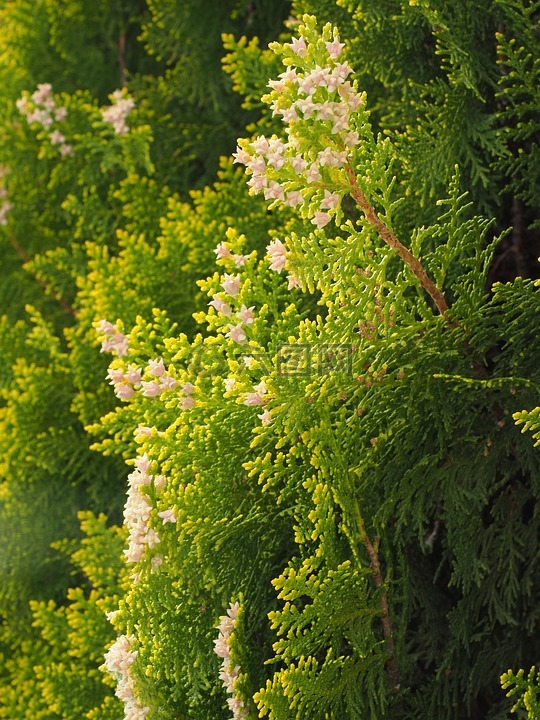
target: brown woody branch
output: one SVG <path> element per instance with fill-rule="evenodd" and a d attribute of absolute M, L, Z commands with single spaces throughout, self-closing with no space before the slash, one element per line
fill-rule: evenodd
<path fill-rule="evenodd" d="M 398 255 L 412 271 L 433 300 L 441 315 L 446 318 L 448 307 L 444 295 L 430 278 L 419 261 L 398 239 L 394 234 L 377 215 L 373 207 L 359 187 L 353 170 L 350 165 L 346 169 L 352 187 L 351 195 L 364 213 L 367 219 L 376 229 L 379 235 Z"/>
<path fill-rule="evenodd" d="M 378 554 L 367 533 L 363 519 L 358 512 L 358 521 L 360 525 L 362 540 L 367 550 L 370 560 L 370 565 L 373 575 L 375 584 L 378 589 L 383 588 L 380 598 L 381 616 L 381 621 L 385 640 L 389 655 L 387 663 L 387 670 L 390 683 L 393 690 L 397 693 L 400 688 L 400 683 L 399 672 L 396 659 L 396 651 L 392 626 L 390 618 L 387 591 L 384 587 L 384 579 L 382 575 Z"/>
<path fill-rule="evenodd" d="M 40 277 L 36 274 L 32 273 L 33 277 L 38 281 L 45 291 L 48 294 L 67 312 L 76 317 L 77 313 L 71 305 L 54 290 L 47 281 Z M 30 262 L 31 258 L 13 235 L 9 234 L 9 239 L 13 247 L 24 263 Z"/>

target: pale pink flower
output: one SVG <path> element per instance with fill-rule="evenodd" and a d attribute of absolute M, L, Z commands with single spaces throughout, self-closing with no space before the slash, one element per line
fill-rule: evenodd
<path fill-rule="evenodd" d="M 232 619 L 235 620 L 237 617 L 240 607 L 240 605 L 238 601 L 234 603 L 231 603 L 227 611 L 227 615 Z"/>
<path fill-rule="evenodd" d="M 221 284 L 225 292 L 233 297 L 236 296 L 239 291 L 241 283 L 241 277 L 238 275 L 231 275 L 224 273 L 224 280 Z"/>
<path fill-rule="evenodd" d="M 107 376 L 110 380 L 110 385 L 115 385 L 121 382 L 124 378 L 124 372 L 122 368 L 109 368 L 107 371 Z"/>
<path fill-rule="evenodd" d="M 261 175 L 265 173 L 266 169 L 266 164 L 264 158 L 256 155 L 252 159 L 246 166 L 251 170 L 254 175 Z"/>
<path fill-rule="evenodd" d="M 286 83 L 282 80 L 270 80 L 267 85 L 278 92 L 282 92 L 286 88 Z"/>
<path fill-rule="evenodd" d="M 310 167 L 306 174 L 306 179 L 308 183 L 313 183 L 319 181 L 322 177 L 320 172 L 319 167 L 315 162 Z"/>
<path fill-rule="evenodd" d="M 134 395 L 135 391 L 132 385 L 129 385 L 125 383 L 120 383 L 115 385 L 114 390 L 117 397 L 122 400 L 128 400 Z"/>
<path fill-rule="evenodd" d="M 140 472 L 144 474 L 148 472 L 151 466 L 151 461 L 146 453 L 141 456 L 135 459 L 135 464 L 136 468 Z"/>
<path fill-rule="evenodd" d="M 243 267 L 249 259 L 249 255 L 243 255 L 233 254 L 232 257 L 237 268 Z"/>
<path fill-rule="evenodd" d="M 340 200 L 340 196 L 338 194 L 334 194 L 325 189 L 324 192 L 324 197 L 320 204 L 321 209 L 335 209 L 338 205 Z"/>
<path fill-rule="evenodd" d="M 313 71 L 308 75 L 317 87 L 327 87 L 328 78 L 331 77 L 331 72 L 330 68 L 326 67 L 322 68 L 318 64 Z"/>
<path fill-rule="evenodd" d="M 297 72 L 293 67 L 288 69 L 277 76 L 285 82 L 291 82 L 296 83 L 298 79 Z"/>
<path fill-rule="evenodd" d="M 330 148 L 326 147 L 323 151 L 319 152 L 317 159 L 321 166 L 327 165 L 336 167 L 340 164 L 341 158 L 340 154 Z"/>
<path fill-rule="evenodd" d="M 304 199 L 301 192 L 297 191 L 289 191 L 286 196 L 286 202 L 290 207 L 294 207 L 299 204 L 303 202 Z"/>
<path fill-rule="evenodd" d="M 36 110 L 32 115 L 32 121 L 41 124 L 45 129 L 49 129 L 53 122 L 53 120 L 50 114 L 47 110 Z M 30 122 L 30 115 L 29 120 Z"/>
<path fill-rule="evenodd" d="M 264 155 L 268 152 L 269 144 L 267 138 L 263 136 L 258 136 L 255 141 L 251 143 L 251 147 L 254 149 L 256 153 L 260 155 Z"/>
<path fill-rule="evenodd" d="M 229 324 L 229 332 L 225 335 L 235 342 L 239 343 L 243 343 L 246 339 L 246 335 L 244 331 L 241 323 L 235 326 Z"/>
<path fill-rule="evenodd" d="M 336 64 L 332 72 L 334 76 L 335 76 L 343 80 L 346 80 L 349 74 L 353 72 L 352 68 L 345 62 Z"/>
<path fill-rule="evenodd" d="M 311 221 L 314 224 L 320 229 L 324 228 L 331 220 L 331 216 L 326 212 L 316 211 L 314 217 Z"/>
<path fill-rule="evenodd" d="M 315 93 L 317 85 L 314 79 L 311 75 L 307 75 L 299 84 L 299 91 L 307 95 L 312 95 Z"/>
<path fill-rule="evenodd" d="M 130 563 L 134 563 L 139 562 L 142 556 L 144 549 L 144 547 L 140 545 L 130 543 L 129 547 L 122 552 L 126 558 L 126 562 Z"/>
<path fill-rule="evenodd" d="M 54 112 L 54 116 L 56 121 L 60 122 L 66 119 L 68 112 L 67 114 L 67 109 L 64 107 L 58 107 Z"/>
<path fill-rule="evenodd" d="M 29 102 L 27 97 L 24 96 L 20 98 L 15 103 L 17 108 L 21 114 L 26 115 L 28 110 Z"/>
<path fill-rule="evenodd" d="M 231 254 L 230 250 L 224 242 L 220 242 L 214 250 L 214 252 L 216 255 L 216 259 L 220 259 L 229 258 Z"/>
<path fill-rule="evenodd" d="M 162 491 L 165 487 L 167 481 L 164 475 L 157 475 L 153 477 L 153 482 L 155 491 L 158 492 Z"/>
<path fill-rule="evenodd" d="M 51 98 L 52 89 L 52 85 L 49 83 L 38 84 L 36 91 L 32 95 L 32 100 L 37 104 L 42 104 Z"/>
<path fill-rule="evenodd" d="M 65 137 L 62 133 L 57 130 L 54 130 L 50 135 L 50 140 L 51 144 L 61 144 L 65 142 Z"/>
<path fill-rule="evenodd" d="M 332 134 L 336 134 L 343 131 L 347 130 L 349 126 L 349 119 L 346 115 L 341 117 L 338 117 L 334 119 L 332 130 Z"/>
<path fill-rule="evenodd" d="M 279 273 L 283 270 L 286 264 L 286 249 L 283 243 L 279 240 L 272 240 L 266 248 L 267 252 L 267 255 L 270 261 L 270 269 Z"/>
<path fill-rule="evenodd" d="M 287 150 L 287 145 L 280 139 L 274 136 L 269 139 L 268 143 L 269 149 L 269 153 L 275 153 L 282 154 Z"/>
<path fill-rule="evenodd" d="M 159 382 L 163 390 L 172 390 L 176 388 L 179 382 L 174 378 L 168 375 L 165 375 L 160 378 Z"/>
<path fill-rule="evenodd" d="M 296 155 L 290 159 L 290 163 L 295 172 L 299 173 L 304 171 L 307 166 L 306 162 L 300 155 Z"/>
<path fill-rule="evenodd" d="M 272 152 L 267 155 L 269 165 L 270 165 L 276 169 L 281 169 L 284 165 L 287 159 L 280 153 L 276 152 Z"/>
<path fill-rule="evenodd" d="M 142 370 L 134 365 L 130 364 L 124 376 L 127 381 L 131 383 L 135 386 L 140 386 L 142 374 Z"/>
<path fill-rule="evenodd" d="M 162 519 L 164 525 L 169 522 L 172 523 L 176 523 L 176 517 L 174 512 L 172 509 L 168 509 L 164 511 L 158 512 L 158 516 Z"/>
<path fill-rule="evenodd" d="M 337 59 L 340 55 L 345 45 L 344 43 L 340 43 L 338 39 L 336 39 L 332 42 L 326 42 L 325 45 L 331 59 Z"/>
<path fill-rule="evenodd" d="M 182 410 L 187 410 L 192 408 L 196 403 L 195 399 L 191 396 L 183 397 L 180 401 L 180 406 Z"/>
<path fill-rule="evenodd" d="M 288 276 L 287 274 L 288 286 L 288 290 L 290 290 L 296 288 L 301 288 L 302 286 L 301 280 L 296 276 L 293 274 L 289 274 Z"/>
<path fill-rule="evenodd" d="M 149 374 L 155 377 L 162 377 L 165 373 L 165 368 L 163 360 L 161 358 L 153 360 L 149 360 L 148 364 L 146 369 Z"/>
<path fill-rule="evenodd" d="M 236 384 L 236 379 L 234 378 L 227 378 L 224 380 L 225 390 L 227 392 L 229 392 L 233 390 Z"/>
<path fill-rule="evenodd" d="M 326 101 L 328 102 L 321 103 L 317 108 L 317 120 L 326 120 L 333 119 L 334 115 L 335 108 L 333 103 Z"/>
<path fill-rule="evenodd" d="M 357 111 L 360 106 L 364 104 L 364 97 L 360 94 L 354 94 L 348 99 L 347 104 L 351 111 Z"/>
<path fill-rule="evenodd" d="M 73 147 L 70 145 L 66 144 L 62 144 L 59 149 L 59 151 L 62 156 L 66 156 L 71 155 L 73 151 Z"/>
<path fill-rule="evenodd" d="M 194 392 L 196 388 L 195 387 L 191 382 L 187 382 L 182 386 L 181 391 L 184 395 L 190 395 Z"/>
<path fill-rule="evenodd" d="M 154 397 L 158 396 L 161 392 L 162 388 L 158 382 L 154 381 L 147 382 L 143 381 L 141 384 L 143 389 L 142 390 L 142 394 L 146 397 Z"/>
<path fill-rule="evenodd" d="M 227 317 L 229 317 L 231 313 L 231 308 L 229 304 L 220 299 L 218 295 L 214 293 L 213 299 L 208 305 L 214 307 L 216 311 L 221 313 Z"/>
<path fill-rule="evenodd" d="M 296 103 L 296 107 L 301 111 L 306 119 L 310 119 L 313 114 L 317 108 L 316 104 L 313 101 L 310 96 L 307 98 L 298 100 Z"/>
<path fill-rule="evenodd" d="M 236 720 L 238 718 L 243 718 L 244 716 L 243 714 L 239 714 L 244 710 L 244 704 L 243 700 L 237 697 L 232 697 L 227 699 L 227 703 Z"/>
<path fill-rule="evenodd" d="M 255 392 L 262 396 L 267 393 L 266 385 L 264 381 L 264 380 L 257 385 L 252 388 L 256 391 Z"/>
<path fill-rule="evenodd" d="M 297 56 L 301 57 L 305 57 L 307 51 L 307 47 L 305 41 L 303 37 L 293 38 L 289 46 Z"/>
<path fill-rule="evenodd" d="M 244 401 L 244 405 L 251 407 L 262 405 L 264 403 L 264 399 L 257 391 L 252 393 L 247 393 Z"/>
<path fill-rule="evenodd" d="M 248 180 L 247 184 L 251 187 L 252 191 L 256 194 L 262 191 L 268 184 L 268 179 L 264 176 L 254 175 Z"/>
<path fill-rule="evenodd" d="M 253 324 L 254 319 L 254 315 L 253 311 L 255 306 L 248 308 L 244 305 L 242 305 L 239 312 L 237 313 L 237 317 L 241 319 L 244 324 L 249 325 Z"/>
<path fill-rule="evenodd" d="M 128 480 L 130 487 L 135 489 L 139 489 L 141 485 L 149 485 L 153 476 L 141 472 L 137 469 L 128 475 Z"/>
<path fill-rule="evenodd" d="M 262 414 L 258 414 L 257 416 L 261 421 L 262 425 L 266 425 L 270 424 L 271 420 L 271 415 L 269 410 L 265 409 Z"/>
<path fill-rule="evenodd" d="M 141 424 L 140 423 L 134 433 L 136 435 L 134 436 L 145 437 L 150 437 L 152 433 L 152 428 L 148 426 L 145 426 Z"/>
<path fill-rule="evenodd" d="M 290 123 L 295 121 L 298 119 L 298 115 L 294 106 L 289 107 L 291 108 L 286 108 L 281 111 L 282 118 L 284 122 Z"/>
<path fill-rule="evenodd" d="M 268 186 L 264 190 L 264 196 L 266 200 L 273 199 L 280 200 L 284 200 L 284 189 L 279 183 L 275 181 L 271 181 Z"/>
<path fill-rule="evenodd" d="M 153 528 L 149 528 L 144 538 L 144 541 L 150 549 L 157 544 L 161 542 L 158 534 Z"/>
<path fill-rule="evenodd" d="M 224 658 L 228 658 L 230 654 L 228 644 L 223 636 L 219 636 L 214 642 L 214 651 L 219 657 Z"/>
<path fill-rule="evenodd" d="M 354 131 L 350 131 L 342 135 L 343 141 L 346 147 L 350 147 L 351 148 L 356 147 L 359 143 L 359 136 L 358 132 Z"/>
<path fill-rule="evenodd" d="M 247 151 L 243 149 L 238 146 L 237 151 L 233 154 L 234 162 L 246 165 L 251 161 L 251 155 Z"/>

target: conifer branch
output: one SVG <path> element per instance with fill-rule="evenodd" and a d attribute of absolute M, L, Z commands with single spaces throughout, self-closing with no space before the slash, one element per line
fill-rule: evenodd
<path fill-rule="evenodd" d="M 391 688 L 397 693 L 400 688 L 400 683 L 399 672 L 396 659 L 396 651 L 391 620 L 390 617 L 387 591 L 384 587 L 385 582 L 381 572 L 380 563 L 376 547 L 372 543 L 366 530 L 364 521 L 357 506 L 356 511 L 362 542 L 366 548 L 370 559 L 370 564 L 374 579 L 375 584 L 378 589 L 382 588 L 380 599 L 380 605 L 382 613 L 381 620 L 385 640 L 389 655 L 387 663 L 387 670 Z M 374 543 L 377 544 L 377 538 Z"/>
<path fill-rule="evenodd" d="M 77 313 L 71 305 L 54 290 L 47 281 L 39 277 L 36 273 L 32 273 L 32 275 L 48 294 L 67 312 L 76 317 Z M 25 264 L 30 262 L 31 258 L 13 235 L 9 234 L 9 239 L 11 244 L 19 256 Z"/>
<path fill-rule="evenodd" d="M 364 213 L 367 219 L 376 229 L 381 239 L 391 247 L 407 265 L 418 279 L 423 287 L 434 301 L 441 315 L 446 318 L 448 307 L 444 295 L 430 278 L 419 261 L 398 239 L 377 215 L 373 207 L 359 187 L 353 170 L 349 164 L 346 169 L 352 188 L 351 195 Z"/>
<path fill-rule="evenodd" d="M 127 68 L 125 56 L 126 50 L 126 36 L 125 32 L 121 32 L 117 46 L 117 51 L 118 63 L 120 71 L 121 79 L 121 85 L 125 86 L 127 79 Z"/>

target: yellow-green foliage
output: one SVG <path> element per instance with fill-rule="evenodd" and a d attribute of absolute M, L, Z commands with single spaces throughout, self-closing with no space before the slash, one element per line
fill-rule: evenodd
<path fill-rule="evenodd" d="M 24 25 L 23 43 L 0 60 L 1 77 L 27 56 L 1 107 L 7 130 L 0 161 L 10 167 L 0 185 L 13 203 L 0 232 L 7 277 L 0 284 L 2 366 L 0 370 L 0 614 L 2 618 L 0 718 L 116 720 L 124 710 L 113 694 L 116 679 L 98 669 L 118 633 L 131 649 L 129 676 L 139 711 L 150 720 L 264 717 L 274 720 L 461 720 L 472 717 L 504 718 L 511 705 L 498 687 L 502 668 L 529 668 L 538 657 L 539 522 L 538 392 L 540 388 L 537 283 L 521 278 L 493 284 L 493 258 L 502 239 L 517 257 L 539 216 L 527 178 L 536 172 L 538 124 L 530 112 L 535 95 L 538 3 L 519 0 L 441 3 L 434 0 L 295 1 L 294 12 L 316 11 L 320 18 L 289 19 L 282 40 L 302 32 L 321 58 L 334 33 L 325 20 L 340 21 L 344 56 L 358 70 L 360 100 L 350 119 L 358 138 L 348 145 L 343 166 L 327 166 L 296 209 L 250 195 L 243 172 L 225 158 L 213 185 L 192 190 L 213 175 L 218 148 L 226 150 L 239 122 L 250 122 L 243 152 L 261 132 L 288 139 L 279 116 L 259 110 L 258 98 L 281 67 L 262 41 L 238 38 L 249 25 L 250 8 L 209 3 L 225 35 L 226 69 L 252 115 L 231 119 L 227 79 L 197 86 L 187 70 L 211 66 L 218 54 L 193 3 L 148 1 L 148 13 L 126 28 L 112 11 L 104 45 L 134 62 L 124 90 L 136 99 L 127 134 L 117 134 L 102 116 L 104 98 L 95 76 L 80 90 L 53 96 L 69 111 L 60 128 L 73 149 L 62 157 L 48 133 L 16 112 L 13 101 L 45 77 L 34 73 L 45 47 L 56 51 L 42 72 L 77 62 L 72 28 L 85 26 L 85 43 L 108 27 L 99 10 L 74 1 L 37 5 L 35 27 L 23 18 L 29 4 L 21 0 L 2 6 L 9 40 Z M 344 138 L 317 118 L 299 118 L 297 148 L 311 160 Z M 443 293 L 450 309 L 436 308 L 420 276 L 383 239 L 397 236 Z M 515 706 L 536 713 L 536 678 L 521 671 L 502 680 L 524 695 Z M 103 510 L 118 524 L 128 472 L 125 532 L 88 512 L 80 516 L 85 537 L 77 542 L 76 512 L 82 507 Z M 238 600 L 240 605 L 228 648 L 214 653 L 219 618 Z M 323 227 L 311 221 L 325 190 L 339 193 L 339 208 Z M 99 353 L 105 321 L 127 342 L 126 355 Z M 142 554 L 134 564 L 119 561 L 127 534 Z M 150 58 L 145 58 L 128 31 L 140 21 Z M 284 272 L 269 268 L 273 253 L 285 253 Z M 273 46 L 286 62 L 296 62 L 292 47 Z M 253 18 L 264 25 L 263 2 L 254 4 Z M 288 167 L 284 194 L 299 182 Z M 35 54 L 22 51 L 30 36 L 38 40 Z M 117 86 L 118 67 L 101 87 Z M 520 263 L 536 272 L 524 253 Z M 120 400 L 118 386 L 133 395 Z M 69 576 L 68 554 L 77 574 Z"/>
<path fill-rule="evenodd" d="M 114 639 L 114 632 L 105 614 L 115 608 L 122 593 L 122 576 L 125 572 L 121 557 L 124 534 L 118 527 L 107 528 L 107 517 L 86 512 L 79 515 L 83 538 L 75 543 L 76 549 L 71 551 L 72 569 L 81 584 L 68 590 L 66 599 L 60 605 L 53 601 L 31 602 L 33 635 L 22 641 L 14 639 L 5 631 L 1 640 L 7 645 L 3 666 L 4 683 L 0 717 L 6 720 L 24 720 L 30 715 L 37 720 L 76 720 L 99 717 L 108 720 L 120 720 L 123 716 L 121 703 L 115 698 L 106 678 L 99 669 L 103 661 L 103 649 Z M 66 547 L 74 543 L 59 543 L 59 548 Z"/>

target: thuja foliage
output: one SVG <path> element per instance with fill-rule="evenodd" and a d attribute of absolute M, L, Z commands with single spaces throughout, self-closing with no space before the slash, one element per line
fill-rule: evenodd
<path fill-rule="evenodd" d="M 130 536 L 125 559 L 133 566 L 132 583 L 114 620 L 120 636 L 107 655 L 107 666 L 117 677 L 128 715 L 207 717 L 230 711 L 234 717 L 305 718 L 507 717 L 508 709 L 498 683 L 503 668 L 531 666 L 537 656 L 538 457 L 531 434 L 521 433 L 516 421 L 533 427 L 538 397 L 536 322 L 539 302 L 535 282 L 524 279 L 490 285 L 493 257 L 502 240 L 494 222 L 477 214 L 470 197 L 492 202 L 488 188 L 463 192 L 471 166 L 454 154 L 453 171 L 418 180 L 407 169 L 404 137 L 375 134 L 369 97 L 352 77 L 347 48 L 331 25 L 318 26 L 314 17 L 305 16 L 291 43 L 270 46 L 286 66 L 262 101 L 269 106 L 252 138 L 241 141 L 234 159 L 247 167 L 251 194 L 264 195 L 281 227 L 267 230 L 267 256 L 261 255 L 259 231 L 237 227 L 234 217 L 216 247 L 217 271 L 199 283 L 210 308 L 195 315 L 202 331 L 192 339 L 180 333 L 161 310 L 151 322 L 141 317 L 115 347 L 118 326 L 103 322 L 95 325 L 106 348 L 116 353 L 109 374 L 125 404 L 103 419 L 97 449 L 132 457 L 125 520 Z M 260 55 L 256 45 L 226 40 L 232 53 L 226 61 L 238 86 L 248 89 L 249 72 L 241 64 Z M 461 77 L 453 55 L 440 52 L 451 81 Z M 276 67 L 263 51 L 262 67 Z M 523 26 L 533 17 L 522 7 Z"/>
<path fill-rule="evenodd" d="M 223 159 L 217 182 L 186 197 L 186 185 L 208 181 L 204 154 L 180 170 L 182 149 L 201 148 L 208 136 L 187 119 L 179 133 L 180 111 L 189 106 L 203 127 L 212 106 L 217 129 L 229 111 L 223 77 L 206 95 L 186 74 L 192 54 L 201 46 L 200 70 L 214 62 L 206 42 L 182 41 L 199 20 L 190 4 L 152 2 L 131 27 L 139 27 L 152 59 L 113 96 L 117 84 L 58 93 L 44 85 L 19 87 L 8 104 L 14 141 L 7 145 L 3 242 L 14 249 L 8 260 L 26 285 L 19 295 L 6 282 L 4 448 L 2 495 L 9 548 L 4 597 L 2 714 L 6 717 L 87 718 L 271 718 L 275 720 L 331 718 L 506 718 L 511 710 L 537 716 L 538 605 L 538 372 L 536 226 L 538 4 L 517 0 L 469 3 L 298 0 L 279 44 L 236 37 L 242 22 L 256 27 L 264 15 L 237 2 L 224 26 L 225 68 L 250 114 L 232 163 Z M 64 601 L 66 544 L 49 543 L 73 532 L 75 506 L 124 503 L 119 481 L 128 472 L 123 570 L 102 576 L 100 557 L 115 566 L 121 534 L 90 514 L 81 516 L 87 539 L 73 558 L 93 587 L 76 577 Z M 39 590 L 52 581 L 41 575 L 32 589 L 23 585 L 25 556 L 16 545 L 15 521 L 25 512 L 28 541 L 36 506 L 24 502 L 35 477 L 35 497 L 59 514 L 52 533 L 42 510 L 43 538 L 32 571 L 54 561 L 56 603 Z M 19 592 L 21 608 L 32 597 L 33 637 L 8 615 Z M 154 84 L 152 62 L 168 65 Z"/>
<path fill-rule="evenodd" d="M 125 572 L 121 558 L 123 535 L 119 528 L 107 528 L 105 515 L 97 517 L 87 512 L 80 515 L 81 526 L 84 536 L 70 551 L 74 572 L 84 575 L 84 582 L 68 591 L 66 604 L 57 605 L 54 601 L 32 601 L 31 606 L 34 627 L 40 632 L 39 641 L 25 641 L 22 652 L 18 652 L 6 663 L 12 679 L 11 684 L 4 685 L 0 717 L 8 719 L 31 716 L 38 719 L 87 717 L 112 719 L 122 717 L 121 706 L 114 697 L 112 689 L 104 684 L 98 667 L 102 660 L 104 646 L 110 642 L 114 633 L 107 619 L 107 613 L 112 612 L 121 594 L 121 577 Z M 63 543 L 59 550 L 66 552 L 68 543 Z"/>
<path fill-rule="evenodd" d="M 30 2 L 20 0 L 0 3 L 0 56 L 2 139 L 0 146 L 0 250 L 2 261 L 0 292 L 1 401 L 0 560 L 1 684 L 7 687 L 32 682 L 42 696 L 50 698 L 45 676 L 34 676 L 39 663 L 30 651 L 38 645 L 43 626 L 33 623 L 29 601 L 67 603 L 66 591 L 79 583 L 57 542 L 81 535 L 78 510 L 106 511 L 112 521 L 120 522 L 125 482 L 123 461 L 89 451 L 92 440 L 84 428 L 115 406 L 114 393 L 102 383 L 107 366 L 96 345 L 92 323 L 105 316 L 123 317 L 128 324 L 157 306 L 164 307 L 186 332 L 192 332 L 196 278 L 206 273 L 207 262 L 201 236 L 227 224 L 212 210 L 199 223 L 199 242 L 190 246 L 175 230 L 186 219 L 196 201 L 188 196 L 189 187 L 215 178 L 219 155 L 230 152 L 243 121 L 239 102 L 231 100 L 227 115 L 239 124 L 225 128 L 220 104 L 214 103 L 203 109 L 206 126 L 221 125 L 220 141 L 209 144 L 191 132 L 203 110 L 198 99 L 167 72 L 168 59 L 159 59 L 158 40 L 142 36 L 164 10 L 166 3 L 122 2 Z M 230 21 L 206 35 L 207 46 L 190 45 L 190 64 L 211 45 L 220 46 L 220 31 L 272 33 L 287 8 L 277 2 L 267 22 L 258 3 L 250 9 L 233 2 L 223 13 Z M 107 638 L 98 636 L 102 651 L 89 657 L 97 702 L 104 675 L 98 672 Z M 181 49 L 191 36 L 192 21 L 182 24 L 174 45 Z M 5 710 L 5 718 L 28 717 L 23 700 Z M 227 77 L 211 80 L 232 98 Z M 169 226 L 161 237 L 160 220 L 170 212 Z M 70 717 L 80 717 L 81 705 L 73 704 Z M 190 17 L 205 26 L 204 11 Z M 138 282 L 134 277 L 142 262 L 145 269 Z M 94 296 L 86 295 L 89 286 L 96 288 Z M 115 270 L 127 281 L 120 284 Z"/>

